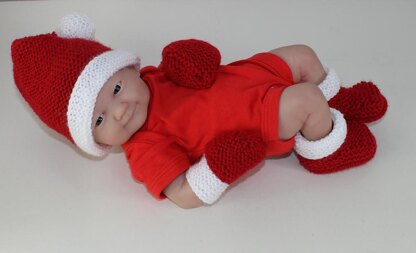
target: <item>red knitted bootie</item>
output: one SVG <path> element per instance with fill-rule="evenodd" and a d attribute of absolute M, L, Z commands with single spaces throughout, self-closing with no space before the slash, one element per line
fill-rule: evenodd
<path fill-rule="evenodd" d="M 377 146 L 375 138 L 368 128 L 364 123 L 356 121 L 346 121 L 340 112 L 331 108 L 331 111 L 334 124 L 333 129 L 326 137 L 316 141 L 310 141 L 304 138 L 300 133 L 295 136 L 295 152 L 302 166 L 303 166 L 312 173 L 321 174 L 331 173 L 362 165 L 374 157 Z"/>
<path fill-rule="evenodd" d="M 375 121 L 381 118 L 386 112 L 388 106 L 386 98 L 381 93 L 377 86 L 371 82 L 360 82 L 351 87 L 347 88 L 340 86 L 340 80 L 333 69 L 329 69 L 327 72 L 327 76 L 323 82 L 319 86 L 331 107 L 336 109 L 342 112 L 345 118 L 345 119 L 367 123 Z"/>

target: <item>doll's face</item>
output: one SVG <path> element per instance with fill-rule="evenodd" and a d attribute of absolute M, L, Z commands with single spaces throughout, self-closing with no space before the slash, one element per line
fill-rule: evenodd
<path fill-rule="evenodd" d="M 104 85 L 98 95 L 93 114 L 92 125 L 93 135 L 96 142 L 105 145 L 120 145 L 124 143 L 146 122 L 149 99 L 149 90 L 146 84 L 139 76 L 138 72 L 132 67 L 128 67 L 120 70 L 113 75 Z"/>

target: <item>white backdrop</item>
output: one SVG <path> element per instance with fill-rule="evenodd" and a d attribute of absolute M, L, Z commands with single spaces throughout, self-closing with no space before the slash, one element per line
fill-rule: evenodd
<path fill-rule="evenodd" d="M 416 252 L 416 197 L 415 108 L 416 33 L 416 1 L 375 1 L 371 0 L 351 1 L 332 0 L 272 1 L 147 1 L 100 1 L 0 2 L 0 141 L 0 252 L 286 252 L 355 252 Z M 181 210 L 168 201 L 157 202 L 146 191 L 143 185 L 134 182 L 122 153 L 116 153 L 103 160 L 90 160 L 71 147 L 65 140 L 49 130 L 32 114 L 14 86 L 10 53 L 11 42 L 16 38 L 53 31 L 62 16 L 75 11 L 85 13 L 94 21 L 97 29 L 96 39 L 114 48 L 124 48 L 141 56 L 143 65 L 158 64 L 163 46 L 176 39 L 197 38 L 209 41 L 221 50 L 223 64 L 281 46 L 296 43 L 306 44 L 315 49 L 325 65 L 334 67 L 347 87 L 361 80 L 371 80 L 377 83 L 390 102 L 390 107 L 386 117 L 370 126 L 378 141 L 378 152 L 371 162 L 356 169 L 330 175 L 312 175 L 304 170 L 293 155 L 287 158 L 267 160 L 261 169 L 233 188 L 215 206 L 189 210 Z"/>

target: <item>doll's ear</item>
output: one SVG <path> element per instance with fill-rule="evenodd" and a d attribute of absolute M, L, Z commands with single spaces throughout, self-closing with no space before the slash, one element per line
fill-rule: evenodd
<path fill-rule="evenodd" d="M 215 47 L 208 43 L 200 40 L 192 39 L 187 40 L 180 40 L 171 43 L 164 48 L 162 52 L 162 61 L 159 67 L 165 72 L 166 76 L 178 85 L 195 89 L 203 89 L 211 87 L 215 81 L 218 69 L 220 65 L 221 57 L 219 50 Z"/>

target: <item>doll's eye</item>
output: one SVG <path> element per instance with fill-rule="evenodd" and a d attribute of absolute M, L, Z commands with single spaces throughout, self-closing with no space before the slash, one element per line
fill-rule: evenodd
<path fill-rule="evenodd" d="M 114 88 L 113 93 L 115 95 L 119 93 L 122 87 L 121 88 L 121 83 L 120 82 L 116 84 Z"/>
<path fill-rule="evenodd" d="M 104 118 L 101 116 L 100 115 L 97 119 L 96 124 L 96 126 L 98 126 L 103 122 Z"/>

